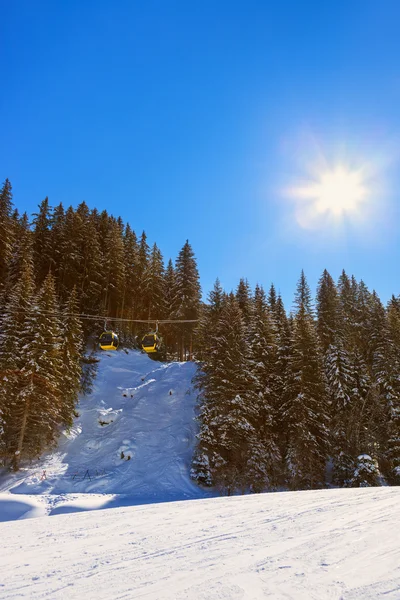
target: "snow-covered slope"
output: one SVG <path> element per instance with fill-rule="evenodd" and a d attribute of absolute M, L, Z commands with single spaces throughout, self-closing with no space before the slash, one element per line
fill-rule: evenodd
<path fill-rule="evenodd" d="M 54 513 L 54 505 L 64 501 L 66 493 L 124 494 L 126 504 L 134 504 L 201 497 L 205 494 L 190 480 L 189 472 L 196 430 L 194 416 L 196 396 L 191 381 L 196 369 L 195 363 L 157 363 L 137 351 L 112 353 L 100 353 L 98 371 L 92 395 L 81 398 L 78 409 L 80 416 L 75 420 L 72 430 L 61 435 L 57 449 L 32 466 L 14 475 L 0 475 L 0 490 L 23 494 L 45 494 L 51 507 L 50 512 Z M 98 506 L 110 504 L 110 498 L 98 497 Z M 88 506 L 93 507 L 97 500 L 92 496 Z M 118 498 L 118 504 L 125 500 Z"/>
<path fill-rule="evenodd" d="M 400 596 L 400 488 L 370 488 L 280 493 L 157 504 L 18 521 L 0 524 L 0 598 L 103 599 L 192 600 L 239 599 L 351 600 L 372 599 L 398 600 Z"/>

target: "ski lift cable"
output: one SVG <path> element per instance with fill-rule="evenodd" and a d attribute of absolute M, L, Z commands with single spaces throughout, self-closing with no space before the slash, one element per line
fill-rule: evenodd
<path fill-rule="evenodd" d="M 190 323 L 194 323 L 198 322 L 198 319 L 154 319 L 150 318 L 146 319 L 133 319 L 117 317 L 106 317 L 103 315 L 82 314 L 74 313 L 57 312 L 42 310 L 36 310 L 35 314 L 47 316 L 68 317 L 74 317 L 85 320 L 100 320 L 105 322 L 112 321 L 136 323 L 144 323 L 148 324 L 152 323 L 159 324 L 169 324 Z M 24 309 L 16 309 L 11 312 L 26 312 Z"/>

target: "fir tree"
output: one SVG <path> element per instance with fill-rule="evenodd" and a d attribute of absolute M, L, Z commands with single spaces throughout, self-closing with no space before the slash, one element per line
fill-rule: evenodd
<path fill-rule="evenodd" d="M 198 357 L 199 361 L 206 360 L 212 349 L 212 338 L 210 334 L 216 329 L 225 298 L 225 295 L 218 278 L 217 278 L 212 289 L 209 294 L 207 300 L 208 300 L 207 304 L 203 305 L 199 315 L 199 321 L 196 330 Z"/>
<path fill-rule="evenodd" d="M 40 286 L 51 269 L 52 261 L 52 236 L 51 232 L 52 218 L 52 211 L 47 196 L 39 206 L 39 213 L 34 213 L 33 246 L 36 281 L 39 286 Z"/>
<path fill-rule="evenodd" d="M 80 216 L 70 206 L 65 213 L 63 231 L 60 245 L 61 255 L 59 270 L 59 284 L 58 289 L 60 298 L 65 301 L 68 297 L 75 285 L 81 287 L 82 283 L 81 279 L 82 269 L 81 238 L 83 234 L 83 225 Z"/>
<path fill-rule="evenodd" d="M 122 296 L 121 316 L 135 319 L 135 305 L 138 292 L 137 270 L 138 256 L 138 244 L 136 235 L 128 223 L 123 236 L 124 250 L 124 258 L 125 274 L 123 291 Z"/>
<path fill-rule="evenodd" d="M 257 390 L 258 385 L 257 380 L 251 372 L 251 361 L 249 357 L 249 350 L 242 352 L 246 346 L 245 329 L 237 299 L 232 294 L 224 300 L 217 327 L 211 335 L 210 353 L 196 382 L 202 392 L 202 404 L 200 418 L 199 444 L 193 462 L 192 477 L 203 484 L 212 484 L 229 494 L 239 490 L 251 489 L 258 491 L 265 489 L 269 482 L 268 466 L 270 456 L 257 434 L 256 426 L 260 415 L 259 411 L 260 405 Z"/>
<path fill-rule="evenodd" d="M 73 288 L 70 297 L 65 306 L 62 316 L 62 336 L 61 353 L 63 369 L 62 386 L 62 391 L 63 395 L 60 416 L 63 423 L 68 426 L 72 426 L 72 421 L 75 405 L 77 400 L 82 372 L 81 363 L 83 347 L 83 332 L 79 318 L 76 316 L 79 312 L 78 298 L 76 288 Z"/>
<path fill-rule="evenodd" d="M 252 312 L 252 319 L 250 330 L 251 357 L 253 362 L 253 371 L 258 383 L 257 389 L 259 398 L 259 421 L 257 425 L 257 432 L 263 444 L 268 461 L 266 465 L 268 476 L 269 487 L 274 487 L 279 483 L 280 467 L 281 458 L 277 443 L 276 416 L 279 410 L 279 379 L 276 371 L 277 355 L 277 341 L 275 332 L 268 308 L 265 293 L 262 287 L 256 286 L 254 297 L 254 308 Z"/>
<path fill-rule="evenodd" d="M 334 345 L 336 341 L 337 330 L 339 326 L 338 320 L 339 314 L 339 304 L 336 286 L 333 279 L 325 268 L 322 276 L 319 281 L 317 292 L 317 329 L 321 346 L 324 353 L 328 350 L 329 346 Z"/>
<path fill-rule="evenodd" d="M 14 239 L 12 216 L 12 187 L 10 181 L 6 179 L 0 191 L 0 296 L 2 292 L 2 288 L 7 277 L 9 262 L 11 257 L 13 237 Z"/>
<path fill-rule="evenodd" d="M 148 265 L 150 251 L 145 231 L 143 231 L 140 240 L 139 244 L 137 266 L 136 271 L 137 289 L 136 294 L 137 318 L 148 318 L 146 303 L 143 294 L 143 290 L 145 275 Z"/>
<path fill-rule="evenodd" d="M 272 283 L 269 290 L 268 299 L 268 305 L 272 315 L 274 315 L 276 310 L 277 300 L 277 296 L 274 284 Z"/>
<path fill-rule="evenodd" d="M 143 276 L 142 293 L 146 300 L 145 304 L 147 313 L 146 317 L 159 319 L 162 315 L 164 306 L 165 293 L 164 266 L 162 254 L 156 244 L 154 244 L 150 254 L 146 269 Z"/>
<path fill-rule="evenodd" d="M 236 292 L 236 296 L 240 309 L 241 309 L 245 325 L 249 328 L 252 317 L 252 311 L 253 307 L 250 286 L 247 280 L 242 278 L 239 282 Z"/>
<path fill-rule="evenodd" d="M 351 487 L 373 487 L 378 485 L 379 470 L 377 464 L 368 454 L 364 454 L 357 457 L 356 465 L 354 471 L 353 476 L 350 482 Z"/>
<path fill-rule="evenodd" d="M 16 399 L 21 388 L 23 377 L 22 370 L 25 364 L 24 349 L 26 342 L 26 331 L 28 315 L 32 305 L 34 289 L 32 255 L 27 255 L 21 266 L 20 277 L 11 291 L 5 311 L 1 317 L 0 350 L 0 403 L 1 425 L 0 445 L 4 456 L 11 458 L 15 450 L 16 434 L 14 423 L 18 406 Z"/>
<path fill-rule="evenodd" d="M 109 228 L 105 241 L 105 262 L 104 266 L 105 274 L 104 307 L 105 314 L 109 316 L 118 315 L 118 310 L 122 303 L 122 293 L 124 285 L 125 270 L 124 259 L 124 246 L 122 234 L 120 227 L 115 219 L 110 219 Z"/>
<path fill-rule="evenodd" d="M 40 291 L 27 316 L 23 338 L 24 343 L 22 355 L 21 384 L 12 409 L 12 425 L 10 434 L 11 448 L 13 455 L 13 468 L 17 471 L 21 459 L 36 457 L 54 442 L 57 432 L 57 427 L 62 421 L 61 412 L 61 384 L 63 380 L 61 352 L 61 334 L 58 308 L 53 277 L 50 273 L 46 278 Z"/>
<path fill-rule="evenodd" d="M 175 268 L 175 299 L 176 311 L 174 317 L 180 320 L 197 320 L 200 308 L 201 291 L 199 277 L 196 260 L 191 246 L 187 240 L 177 258 Z M 181 337 L 180 342 L 180 357 L 183 361 L 187 347 L 191 356 L 193 324 L 189 323 L 185 323 L 180 328 Z"/>
<path fill-rule="evenodd" d="M 103 267 L 103 260 L 99 236 L 96 226 L 96 216 L 92 211 L 84 225 L 83 243 L 82 252 L 82 280 L 80 294 L 82 311 L 90 314 L 98 312 L 101 303 L 102 291 L 105 286 L 105 275 Z"/>
<path fill-rule="evenodd" d="M 298 284 L 295 302 L 297 309 L 294 319 L 294 324 L 286 385 L 284 392 L 285 403 L 283 407 L 283 415 L 288 425 L 288 438 L 287 461 L 291 487 L 295 489 L 305 489 L 323 486 L 325 466 L 328 454 L 328 435 L 327 422 L 326 391 L 323 366 L 313 319 L 310 291 L 303 271 Z"/>

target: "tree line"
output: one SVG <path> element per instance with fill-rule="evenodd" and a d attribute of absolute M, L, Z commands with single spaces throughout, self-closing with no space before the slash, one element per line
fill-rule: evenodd
<path fill-rule="evenodd" d="M 136 347 L 147 326 L 128 321 L 136 319 L 198 319 L 198 324 L 170 324 L 162 327 L 169 358 L 182 360 L 193 356 L 200 363 L 195 383 L 199 392 L 199 434 L 191 471 L 193 479 L 202 485 L 215 486 L 227 493 L 284 488 L 305 489 L 324 486 L 327 482 L 342 486 L 376 485 L 384 480 L 391 485 L 400 481 L 400 297 L 393 297 L 385 307 L 375 292 L 370 292 L 364 283 L 343 272 L 336 284 L 326 270 L 320 279 L 314 306 L 304 272 L 298 283 L 294 310 L 288 314 L 273 284 L 267 295 L 260 285 L 253 290 L 243 278 L 234 292 L 226 293 L 217 281 L 206 302 L 202 303 L 196 258 L 187 240 L 175 261 L 166 264 L 156 243 L 150 248 L 145 231 L 138 237 L 130 225 L 104 211 L 89 208 L 83 201 L 77 208 L 51 207 L 46 197 L 31 220 L 13 207 L 11 184 L 7 179 L 0 190 L 0 458 L 17 470 L 21 460 L 36 457 L 56 442 L 60 426 L 71 427 L 82 375 L 85 347 L 97 339 L 105 324 L 96 315 L 126 319 L 116 328 L 123 343 Z M 93 320 L 80 320 L 78 314 L 94 315 Z"/>
<path fill-rule="evenodd" d="M 315 306 L 303 271 L 297 286 L 294 311 L 287 315 L 281 298 L 272 284 L 268 296 L 260 285 L 252 292 L 246 280 L 241 280 L 235 293 L 226 293 L 217 280 L 202 314 L 198 335 L 201 368 L 195 380 L 200 395 L 198 444 L 192 463 L 192 478 L 202 485 L 215 486 L 227 493 L 285 488 L 294 489 L 320 488 L 328 484 L 360 487 L 386 483 L 397 486 L 400 482 L 400 297 L 393 296 L 385 308 L 375 291 L 370 292 L 364 282 L 348 276 L 343 270 L 337 284 L 325 269 L 319 281 Z"/>
<path fill-rule="evenodd" d="M 53 208 L 45 197 L 31 220 L 14 207 L 10 180 L 6 180 L 0 190 L 0 459 L 17 469 L 21 459 L 36 457 L 55 442 L 60 426 L 71 426 L 81 378 L 83 350 L 92 340 L 95 346 L 102 330 L 113 323 L 123 343 L 130 346 L 137 346 L 149 326 L 128 321 L 154 319 L 192 320 L 198 317 L 201 293 L 196 258 L 187 240 L 174 263 L 170 259 L 166 267 L 160 250 L 155 242 L 150 248 L 145 231 L 138 237 L 130 225 L 104 211 L 90 210 L 84 201 L 75 208 L 59 205 Z M 170 324 L 161 327 L 170 357 L 184 359 L 193 351 L 193 324 Z M 95 315 L 126 320 L 106 324 Z M 93 319 L 81 320 L 75 316 L 84 314 L 94 315 Z"/>

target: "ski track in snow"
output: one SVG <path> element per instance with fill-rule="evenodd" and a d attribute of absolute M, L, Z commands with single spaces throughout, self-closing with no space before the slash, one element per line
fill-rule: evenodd
<path fill-rule="evenodd" d="M 103 599 L 190 599 L 197 600 L 270 598 L 274 599 L 319 600 L 325 599 L 345 600 L 374 599 L 398 600 L 400 596 L 400 553 L 398 525 L 400 521 L 400 490 L 395 488 L 372 488 L 300 492 L 287 492 L 167 503 L 33 519 L 0 524 L 3 553 L 0 559 L 0 598 Z"/>

